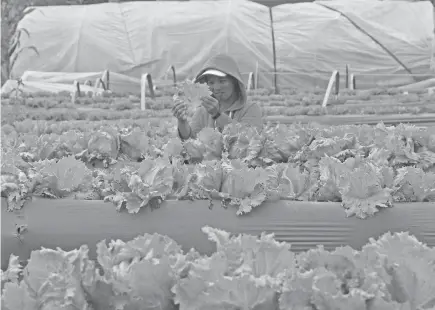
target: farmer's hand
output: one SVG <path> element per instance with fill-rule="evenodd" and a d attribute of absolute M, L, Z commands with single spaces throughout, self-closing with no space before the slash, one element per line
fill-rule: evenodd
<path fill-rule="evenodd" d="M 206 97 L 201 97 L 201 100 L 202 104 L 204 107 L 212 117 L 216 116 L 219 112 L 219 104 L 218 100 L 210 96 L 204 96 Z"/>
<path fill-rule="evenodd" d="M 175 117 L 179 120 L 182 121 L 186 121 L 187 119 L 187 106 L 183 100 L 177 97 L 175 97 L 174 100 L 175 105 L 174 106 L 172 109 L 172 112 Z"/>

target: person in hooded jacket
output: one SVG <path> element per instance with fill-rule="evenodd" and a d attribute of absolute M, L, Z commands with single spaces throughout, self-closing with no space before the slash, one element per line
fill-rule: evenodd
<path fill-rule="evenodd" d="M 256 103 L 248 103 L 246 91 L 237 63 L 232 57 L 224 54 L 219 54 L 209 59 L 196 76 L 195 82 L 203 83 L 207 83 L 213 95 L 201 98 L 202 105 L 196 110 L 190 123 L 182 117 L 187 110 L 187 104 L 180 98 L 175 99 L 175 104 L 172 110 L 174 115 L 178 121 L 178 132 L 181 139 L 195 138 L 202 129 L 207 127 L 216 128 L 220 131 L 227 125 L 233 122 L 239 122 L 251 125 L 261 129 L 263 125 L 261 108 Z"/>

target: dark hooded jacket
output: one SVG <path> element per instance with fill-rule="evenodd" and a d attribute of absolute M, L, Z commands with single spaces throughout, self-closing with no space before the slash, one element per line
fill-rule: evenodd
<path fill-rule="evenodd" d="M 222 129 L 227 125 L 233 122 L 240 122 L 255 126 L 261 129 L 263 125 L 261 108 L 256 104 L 248 103 L 246 89 L 237 64 L 233 58 L 224 54 L 218 54 L 208 60 L 201 70 L 197 73 L 196 80 L 198 82 L 203 82 L 197 79 L 207 70 L 212 69 L 221 71 L 233 77 L 238 81 L 240 94 L 239 99 L 225 111 L 221 111 L 222 114 L 214 121 L 212 117 L 202 105 L 195 111 L 190 124 L 191 130 L 191 137 L 193 138 L 204 128 L 208 127 Z"/>

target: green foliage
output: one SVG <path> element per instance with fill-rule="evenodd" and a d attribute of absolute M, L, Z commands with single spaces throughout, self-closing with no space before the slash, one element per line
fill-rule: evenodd
<path fill-rule="evenodd" d="M 22 46 L 21 41 L 22 37 L 25 36 L 31 37 L 28 29 L 18 26 L 20 21 L 27 15 L 38 9 L 36 8 L 31 8 L 32 2 L 29 0 L 2 0 L 1 25 L 2 34 L 1 43 L 1 71 L 2 85 L 7 79 L 11 78 L 11 72 L 14 65 L 20 55 L 26 50 L 31 50 L 38 54 L 38 52 L 35 46 Z"/>

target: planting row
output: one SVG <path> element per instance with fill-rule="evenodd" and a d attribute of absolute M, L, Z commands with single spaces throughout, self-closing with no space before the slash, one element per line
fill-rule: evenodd
<path fill-rule="evenodd" d="M 127 242 L 112 240 L 108 245 L 105 240 L 97 244 L 97 262 L 90 259 L 88 246 L 84 245 L 78 249 L 68 252 L 62 250 L 44 249 L 33 251 L 24 270 L 16 256 L 11 255 L 8 269 L 2 272 L 2 308 L 9 310 L 36 309 L 148 310 L 259 309 L 277 310 L 300 309 L 376 310 L 419 309 L 434 310 L 435 268 L 433 262 L 434 250 L 419 242 L 416 238 L 405 233 L 385 234 L 377 240 L 371 240 L 358 252 L 349 247 L 342 247 L 330 252 L 321 247 L 297 254 L 293 253 L 289 244 L 276 242 L 271 235 L 263 234 L 259 237 L 247 235 L 231 236 L 228 232 L 204 226 L 203 231 L 218 249 L 211 256 L 203 256 L 193 249 L 185 253 L 175 241 L 165 236 L 145 234 Z"/>
<path fill-rule="evenodd" d="M 435 94 L 430 95 L 426 92 L 404 93 L 397 90 L 375 90 L 354 92 L 348 91 L 343 93 L 337 98 L 329 101 L 327 110 L 320 108 L 323 100 L 323 94 L 309 93 L 291 93 L 280 95 L 275 95 L 266 90 L 249 91 L 249 99 L 263 107 L 264 115 L 321 115 L 328 114 L 332 115 L 353 114 L 411 114 L 434 113 Z M 59 120 L 74 119 L 80 119 L 99 120 L 129 118 L 132 112 L 138 117 L 149 117 L 150 112 L 141 112 L 137 113 L 140 106 L 140 98 L 134 95 L 107 94 L 100 97 L 78 97 L 75 103 L 71 103 L 71 94 L 52 95 L 44 94 L 36 94 L 29 97 L 13 97 L 2 100 L 3 110 L 6 116 L 1 117 L 3 122 L 24 119 L 46 120 L 55 119 Z M 147 108 L 157 112 L 157 116 L 169 116 L 173 103 L 172 96 L 164 96 L 146 100 Z M 49 112 L 44 109 L 55 109 Z M 91 113 L 88 117 L 86 113 Z"/>
<path fill-rule="evenodd" d="M 143 111 L 139 109 L 129 109 L 122 111 L 118 110 L 104 109 L 83 109 L 74 107 L 69 109 L 65 108 L 47 109 L 22 109 L 15 107 L 2 108 L 2 125 L 7 124 L 11 124 L 25 120 L 67 121 L 78 120 L 96 121 L 107 120 L 136 119 L 159 118 L 172 118 L 172 113 L 171 109 L 155 110 L 151 109 Z M 293 107 L 289 108 L 281 107 L 263 107 L 263 114 L 265 117 L 270 116 L 312 116 L 335 115 L 398 115 L 412 115 L 433 114 L 435 119 L 435 105 L 415 106 L 385 106 L 381 105 L 363 108 L 343 105 L 341 106 L 329 106 L 326 110 L 319 106 L 299 107 Z M 193 109 L 187 115 L 191 117 Z"/>
<path fill-rule="evenodd" d="M 398 88 L 375 88 L 377 89 L 357 90 L 341 90 L 339 99 L 334 101 L 336 104 L 355 103 L 362 101 L 371 101 L 380 100 L 392 103 L 390 100 L 401 102 L 413 102 L 426 100 L 430 95 L 426 89 L 403 90 Z M 266 98 L 278 102 L 288 100 L 290 105 L 309 104 L 321 104 L 326 90 L 319 88 L 311 91 L 302 91 L 298 89 L 288 90 L 282 90 L 280 95 L 276 95 L 272 89 L 263 89 L 247 90 L 248 96 L 258 100 Z M 1 93 L 1 97 L 5 103 L 9 102 L 13 102 L 18 99 L 18 102 L 25 103 L 27 98 L 38 99 L 56 97 L 63 101 L 71 101 L 71 94 L 68 92 L 62 92 L 55 95 L 52 93 L 42 92 L 23 94 L 19 91 L 8 94 Z M 138 102 L 138 94 L 126 93 L 114 93 L 109 91 L 102 93 L 100 97 L 95 97 L 91 100 L 93 94 L 83 94 L 77 97 L 78 103 L 89 104 L 93 102 L 108 102 L 112 99 L 117 99 L 126 98 L 133 102 Z M 172 97 L 175 93 L 179 93 L 180 89 L 170 86 L 166 86 L 161 89 L 155 91 L 155 97 Z M 147 90 L 146 95 L 148 98 L 150 95 Z M 296 102 L 291 103 L 292 98 Z"/>
<path fill-rule="evenodd" d="M 68 109 L 64 108 L 60 109 L 52 109 L 48 110 L 44 109 L 34 109 L 30 110 L 26 109 L 21 109 L 14 106 L 8 109 L 2 107 L 2 125 L 8 124 L 12 124 L 26 120 L 47 121 L 73 121 L 77 120 L 96 121 L 118 120 L 129 119 L 167 118 L 172 118 L 172 113 L 170 109 L 162 110 L 151 110 L 153 109 L 142 111 L 137 109 L 135 110 L 115 111 L 108 109 L 75 109 L 77 108 Z"/>
<path fill-rule="evenodd" d="M 435 201 L 435 137 L 434 128 L 420 128 L 403 125 L 397 127 L 341 126 L 323 128 L 306 126 L 267 126 L 260 134 L 256 129 L 238 124 L 226 127 L 223 134 L 208 128 L 201 131 L 197 139 L 183 142 L 174 137 L 174 128 L 160 127 L 114 129 L 110 126 L 102 127 L 98 130 L 70 131 L 59 134 L 44 134 L 39 137 L 33 133 L 21 134 L 11 131 L 3 136 L 2 171 L 2 194 L 8 197 L 9 209 L 21 208 L 28 199 L 35 195 L 54 198 L 73 196 L 78 199 L 99 199 L 114 203 L 118 210 L 125 209 L 134 214 L 144 207 L 156 207 L 169 196 L 181 199 L 208 199 L 211 207 L 214 199 L 219 199 L 224 207 L 235 206 L 239 215 L 247 213 L 264 202 L 285 199 L 316 201 L 341 201 L 348 216 L 356 215 L 359 219 L 374 215 L 380 207 L 391 207 L 396 201 Z"/>
<path fill-rule="evenodd" d="M 46 121 L 42 121 L 26 119 L 22 121 L 15 121 L 12 125 L 8 124 L 3 125 L 1 129 L 3 136 L 14 135 L 12 136 L 30 133 L 39 136 L 45 134 L 63 134 L 69 131 L 90 132 L 102 129 L 103 128 L 113 128 L 116 130 L 130 130 L 134 128 L 139 128 L 147 132 L 151 135 L 155 133 L 162 136 L 175 136 L 176 120 L 173 118 L 142 118 L 138 119 L 132 118 L 130 119 L 121 119 L 102 121 L 95 120 L 91 122 L 84 120 L 78 120 L 58 121 L 54 120 Z"/>
<path fill-rule="evenodd" d="M 48 110 L 44 108 L 33 109 L 21 108 L 14 106 L 2 108 L 2 125 L 11 124 L 25 120 L 65 121 L 82 120 L 93 121 L 133 119 L 162 118 L 172 118 L 172 111 L 169 109 L 150 109 L 143 111 L 139 109 L 113 110 L 108 107 L 104 109 L 94 108 L 56 108 Z M 325 109 L 319 106 L 292 107 L 288 108 L 284 107 L 263 107 L 263 114 L 265 117 L 284 116 L 319 116 L 319 123 L 322 115 L 397 115 L 398 118 L 402 115 L 414 115 L 417 117 L 420 115 L 435 115 L 435 105 L 397 106 L 387 106 L 381 105 L 365 107 L 354 107 L 346 105 L 340 106 L 331 106 Z M 192 108 L 188 113 L 189 118 L 194 113 Z"/>

